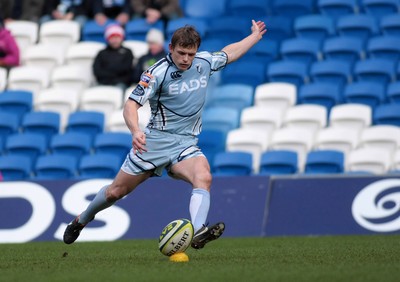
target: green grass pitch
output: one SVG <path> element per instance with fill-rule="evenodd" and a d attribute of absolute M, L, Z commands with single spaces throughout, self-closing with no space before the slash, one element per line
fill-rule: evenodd
<path fill-rule="evenodd" d="M 290 237 L 260 238 L 222 238 L 209 244 L 202 250 L 187 249 L 190 261 L 186 263 L 177 263 L 171 262 L 159 252 L 157 239 L 151 240 L 122 240 L 113 242 L 77 243 L 66 245 L 61 242 L 39 242 L 20 244 L 0 244 L 0 281 L 191 281 L 304 281 L 400 281 L 400 235 L 369 235 L 364 236 Z"/>

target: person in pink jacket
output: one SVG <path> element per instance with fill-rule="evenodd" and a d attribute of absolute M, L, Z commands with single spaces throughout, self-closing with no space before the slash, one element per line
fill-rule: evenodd
<path fill-rule="evenodd" d="M 3 20 L 0 17 L 0 67 L 3 67 L 10 68 L 14 66 L 18 66 L 20 62 L 20 53 L 19 48 L 14 37 L 10 32 L 10 31 L 5 28 Z"/>

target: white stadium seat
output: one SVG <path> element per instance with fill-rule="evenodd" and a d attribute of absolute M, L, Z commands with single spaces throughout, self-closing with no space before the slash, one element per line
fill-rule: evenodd
<path fill-rule="evenodd" d="M 75 43 L 80 40 L 80 32 L 81 28 L 78 22 L 74 21 L 66 20 L 51 20 L 53 21 L 46 22 L 41 25 L 39 32 L 39 42 L 44 43 L 48 43 L 53 44 L 65 51 L 70 45 Z"/>
<path fill-rule="evenodd" d="M 283 119 L 282 111 L 275 109 L 267 107 L 257 106 L 252 106 L 254 107 L 249 107 L 242 110 L 241 117 L 241 128 L 250 128 L 257 129 L 261 131 L 264 131 L 270 134 L 275 130 L 281 127 Z"/>
<path fill-rule="evenodd" d="M 134 61 L 137 62 L 139 58 L 148 53 L 149 49 L 148 43 L 144 41 L 134 40 L 126 40 L 123 42 L 123 46 L 130 49 L 132 52 L 134 56 Z"/>
<path fill-rule="evenodd" d="M 297 100 L 297 90 L 295 85 L 288 83 L 273 82 L 275 83 L 266 83 L 258 85 L 255 90 L 255 99 L 254 104 L 257 106 L 263 106 L 270 107 L 278 109 L 285 111 L 289 107 L 295 105 Z"/>
<path fill-rule="evenodd" d="M 6 23 L 6 29 L 10 30 L 16 41 L 20 51 L 22 62 L 24 59 L 25 52 L 28 47 L 37 43 L 38 39 L 39 26 L 38 23 L 33 22 L 29 21 L 15 20 Z"/>
<path fill-rule="evenodd" d="M 336 105 L 331 109 L 329 120 L 329 125 L 334 126 L 349 127 L 356 130 L 361 130 L 366 127 L 370 126 L 372 122 L 372 110 L 369 106 L 362 104 L 356 104 L 349 103 Z"/>
<path fill-rule="evenodd" d="M 388 172 L 390 168 L 392 161 L 390 153 L 386 149 L 370 148 L 360 148 L 350 152 L 347 164 L 348 166 L 347 171 L 354 172 L 366 172 L 374 174 L 384 174 Z"/>
<path fill-rule="evenodd" d="M 390 154 L 394 154 L 395 151 L 399 148 L 400 144 L 400 128 L 396 126 L 390 125 L 376 125 L 369 127 L 365 128 L 361 133 L 359 147 L 370 147 L 381 148 L 389 151 Z"/>
<path fill-rule="evenodd" d="M 316 138 L 314 142 L 314 149 L 321 150 L 337 150 L 342 152 L 347 156 L 353 149 L 357 148 L 359 140 L 359 136 L 358 131 L 349 128 L 343 127 L 328 127 L 323 129 L 322 129 L 317 133 Z"/>
<path fill-rule="evenodd" d="M 283 127 L 290 127 L 294 126 L 300 128 L 298 127 L 303 127 L 311 130 L 315 133 L 320 129 L 326 127 L 327 123 L 327 110 L 324 106 L 313 104 L 299 104 L 301 105 L 296 105 L 288 108 L 286 111 L 283 122 Z"/>
<path fill-rule="evenodd" d="M 49 87 L 50 80 L 49 73 L 46 69 L 40 67 L 30 66 L 19 66 L 11 69 L 9 73 L 8 80 L 8 88 L 10 89 L 31 91 L 33 94 L 34 100 L 35 102 L 36 97 L 40 91 Z"/>
<path fill-rule="evenodd" d="M 33 45 L 28 47 L 25 53 L 25 65 L 32 66 L 36 66 L 46 68 L 50 73 L 56 67 L 62 65 L 64 62 L 64 51 L 59 48 L 54 48 L 54 46 L 50 44 L 46 44 L 38 43 L 40 44 Z"/>
<path fill-rule="evenodd" d="M 90 69 L 92 69 L 93 62 L 99 51 L 100 51 L 106 47 L 104 43 L 88 41 L 84 41 L 76 43 L 69 46 L 65 57 L 66 64 L 71 65 L 77 65 L 84 66 Z"/>
<path fill-rule="evenodd" d="M 130 132 L 127 126 L 123 117 L 123 109 L 122 109 L 112 112 L 108 121 L 107 127 L 108 131 L 117 132 Z M 145 129 L 151 116 L 151 111 L 150 106 L 148 102 L 147 102 L 138 110 L 139 120 L 139 127 L 143 130 Z"/>
<path fill-rule="evenodd" d="M 90 87 L 92 80 L 91 73 L 87 72 L 86 68 L 81 66 L 75 65 L 64 65 L 57 67 L 53 70 L 51 78 L 51 84 L 55 87 L 69 89 L 77 91 L 80 95 L 86 88 Z"/>

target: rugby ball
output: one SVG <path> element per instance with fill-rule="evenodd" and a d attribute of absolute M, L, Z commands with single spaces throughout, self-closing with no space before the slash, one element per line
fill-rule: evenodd
<path fill-rule="evenodd" d="M 159 249 L 161 253 L 167 256 L 170 256 L 176 253 L 180 253 L 185 251 L 190 245 L 194 234 L 194 229 L 192 223 L 187 219 L 178 219 L 171 222 L 163 229 L 159 238 Z"/>

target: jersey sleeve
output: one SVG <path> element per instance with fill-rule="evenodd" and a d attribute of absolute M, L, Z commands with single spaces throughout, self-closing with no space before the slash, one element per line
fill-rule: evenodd
<path fill-rule="evenodd" d="M 158 85 L 156 77 L 148 72 L 144 72 L 141 76 L 139 82 L 135 88 L 130 95 L 129 98 L 135 101 L 141 105 L 144 105 L 146 101 L 152 97 L 155 93 Z"/>
<path fill-rule="evenodd" d="M 211 71 L 213 72 L 222 70 L 227 64 L 228 58 L 226 53 L 222 51 L 217 51 L 219 52 L 212 52 L 211 55 Z"/>

